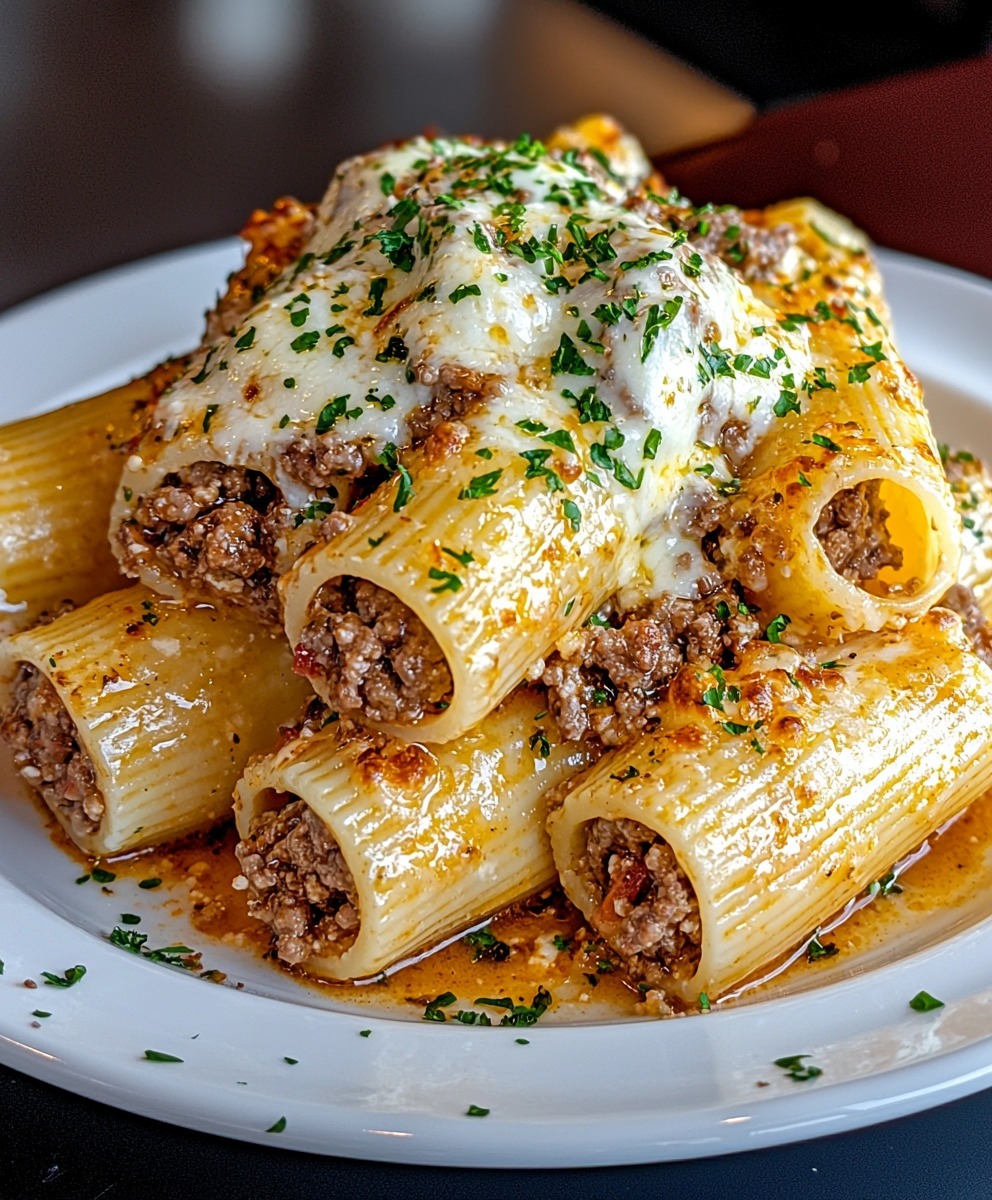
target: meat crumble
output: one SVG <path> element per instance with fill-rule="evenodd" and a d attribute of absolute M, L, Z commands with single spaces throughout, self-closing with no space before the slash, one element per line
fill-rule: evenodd
<path fill-rule="evenodd" d="M 248 887 L 248 914 L 271 927 L 275 952 L 282 961 L 294 965 L 332 949 L 342 952 L 352 944 L 358 932 L 360 920 L 355 882 L 339 847 L 321 821 L 303 801 L 289 796 L 284 806 L 261 814 L 252 821 L 249 833 L 236 847 L 236 854 Z"/>
<path fill-rule="evenodd" d="M 567 636 L 547 662 L 541 679 L 548 690 L 548 703 L 565 738 L 597 740 L 608 746 L 627 743 L 645 731 L 654 719 L 669 683 L 687 661 L 733 665 L 745 645 L 760 635 L 760 625 L 734 590 L 726 589 L 699 600 L 664 597 L 621 618 L 618 625 L 586 627 Z"/>
<path fill-rule="evenodd" d="M 939 601 L 939 605 L 955 612 L 961 616 L 965 634 L 969 639 L 975 652 L 983 661 L 992 667 L 992 628 L 980 606 L 973 590 L 959 583 L 952 586 Z"/>
<path fill-rule="evenodd" d="M 901 568 L 903 560 L 903 550 L 892 543 L 886 523 L 889 514 L 880 500 L 881 480 L 869 480 L 838 492 L 821 510 L 814 531 L 834 569 L 847 580 L 859 585 L 874 580 L 884 567 Z"/>
<path fill-rule="evenodd" d="M 626 819 L 610 820 L 598 818 L 587 823 L 585 851 L 579 863 L 596 898 L 597 907 L 588 919 L 597 932 L 625 961 L 632 978 L 645 980 L 651 987 L 663 987 L 665 978 L 688 979 L 694 974 L 700 958 L 702 932 L 698 901 L 693 888 L 667 842 L 641 823 Z"/>
<path fill-rule="evenodd" d="M 308 620 L 295 651 L 295 670 L 309 678 L 320 678 L 326 683 L 325 700 L 341 713 L 360 713 L 373 720 L 413 722 L 442 710 L 452 698 L 453 682 L 445 657 L 433 636 L 418 617 L 392 593 L 368 581 L 346 576 L 327 581 L 311 601 Z"/>
<path fill-rule="evenodd" d="M 118 535 L 124 551 L 124 569 L 129 575 L 137 576 L 143 563 L 151 556 L 165 570 L 203 595 L 253 607 L 262 618 L 276 622 L 280 615 L 274 576 L 277 542 L 289 526 L 290 511 L 278 489 L 260 472 L 203 460 L 166 475 L 160 485 L 138 501 L 132 518 L 121 526 Z"/>
<path fill-rule="evenodd" d="M 97 831 L 105 810 L 105 800 L 96 783 L 92 760 L 80 744 L 76 727 L 53 685 L 41 671 L 28 662 L 20 662 L 13 687 L 11 705 L 0 720 L 0 731 L 13 749 L 15 766 L 26 781 L 37 790 L 47 804 L 68 818 L 73 828 L 82 836 Z"/>

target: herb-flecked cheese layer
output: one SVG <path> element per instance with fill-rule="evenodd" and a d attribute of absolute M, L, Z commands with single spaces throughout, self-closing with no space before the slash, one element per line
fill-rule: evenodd
<path fill-rule="evenodd" d="M 481 446 L 520 453 L 562 491 L 570 520 L 582 518 L 561 477 L 624 493 L 632 530 L 646 545 L 638 580 L 644 593 L 689 586 L 701 572 L 698 539 L 682 535 L 675 512 L 687 494 L 734 488 L 734 472 L 712 435 L 730 420 L 742 424 L 745 452 L 786 411 L 811 374 L 806 329 L 785 327 L 724 262 L 687 244 L 685 233 L 668 226 L 645 184 L 649 169 L 640 148 L 626 138 L 613 160 L 596 150 L 552 150 L 524 135 L 513 143 L 419 138 L 344 162 L 329 186 L 305 252 L 264 293 L 230 335 L 205 347 L 160 404 L 154 425 L 129 460 L 114 521 L 129 519 L 138 500 L 176 467 L 201 459 L 249 467 L 270 477 L 304 519 L 326 515 L 334 496 L 309 489 L 286 472 L 280 455 L 300 437 L 335 435 L 393 467 L 410 441 L 407 416 L 433 400 L 432 383 L 454 367 L 486 377 L 484 408 L 472 421 Z M 299 550 L 295 539 L 282 549 L 284 570 Z"/>

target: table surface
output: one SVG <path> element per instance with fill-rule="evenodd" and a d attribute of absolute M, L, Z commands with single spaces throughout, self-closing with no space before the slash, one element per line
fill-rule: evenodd
<path fill-rule="evenodd" d="M 849 199 L 848 209 L 882 241 L 992 275 L 992 71 L 988 62 L 960 66 L 771 114 L 756 122 L 752 104 L 566 0 L 353 0 L 332 5 L 310 0 L 198 0 L 140 7 L 122 0 L 28 0 L 0 6 L 0 222 L 0 307 L 111 264 L 228 233 L 256 206 L 282 193 L 319 196 L 333 163 L 346 154 L 426 126 L 508 133 L 526 125 L 538 132 L 585 109 L 612 109 L 665 157 L 665 172 L 694 198 L 760 203 L 798 190 Z M 122 1113 L 0 1067 L 0 1199 L 131 1197 L 147 1189 L 161 1197 L 374 1194 L 499 1197 L 704 1196 L 860 1196 L 969 1197 L 992 1192 L 992 1091 L 869 1130 L 721 1159 L 591 1171 L 469 1172 L 326 1159 L 231 1142 Z M 928 180 L 916 168 L 939 151 L 942 169 Z M 672 153 L 737 134 L 712 150 Z M 941 188 L 940 204 L 924 205 L 924 192 Z M 947 228 L 967 220 L 967 238 Z"/>

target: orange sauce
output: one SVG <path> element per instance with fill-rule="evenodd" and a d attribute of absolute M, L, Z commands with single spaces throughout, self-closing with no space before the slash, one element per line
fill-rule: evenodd
<path fill-rule="evenodd" d="M 616 1019 L 644 1013 L 639 992 L 624 978 L 619 964 L 583 923 L 581 916 L 557 890 L 497 914 L 487 929 L 511 949 L 506 961 L 493 961 L 461 938 L 374 981 L 358 985 L 323 983 L 277 964 L 268 953 L 268 929 L 247 914 L 247 894 L 231 886 L 238 869 L 234 853 L 237 836 L 230 822 L 211 832 L 107 863 L 119 879 L 162 879 L 162 885 L 146 894 L 170 916 L 185 918 L 206 942 L 201 948 L 208 966 L 210 941 L 229 945 L 257 960 L 267 958 L 274 970 L 341 1003 L 422 1010 L 433 998 L 450 991 L 457 999 L 445 1012 L 474 1008 L 478 999 L 508 997 L 520 1004 L 531 1004 L 540 986 L 552 992 L 557 1010 L 567 1009 L 570 1019 Z M 828 981 L 851 971 L 854 961 L 925 925 L 928 915 L 962 907 L 987 895 L 992 909 L 992 794 L 979 799 L 941 834 L 932 836 L 928 852 L 899 876 L 900 892 L 876 897 L 821 938 L 837 947 L 837 954 L 810 962 L 804 953 L 785 967 L 772 965 L 761 980 L 742 990 L 745 1002 Z M 87 870 L 91 866 L 38 801 L 53 841 Z M 501 1012 L 490 1008 L 487 1015 L 498 1021 Z"/>

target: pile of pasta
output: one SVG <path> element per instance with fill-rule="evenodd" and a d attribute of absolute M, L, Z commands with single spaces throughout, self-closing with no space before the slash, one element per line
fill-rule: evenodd
<path fill-rule="evenodd" d="M 797 945 L 992 784 L 992 673 L 983 607 L 992 597 L 989 482 L 980 463 L 936 446 L 918 383 L 899 356 L 872 251 L 860 231 L 810 199 L 753 211 L 692 204 L 654 175 L 639 146 L 611 120 L 597 116 L 538 140 L 415 139 L 345 162 L 318 207 L 285 200 L 249 222 L 247 259 L 210 315 L 202 347 L 123 389 L 0 429 L 6 699 L 2 725 L 17 767 L 80 848 L 98 858 L 139 851 L 235 814 L 240 839 L 232 872 L 282 960 L 330 981 L 369 978 L 556 882 L 641 988 L 683 1005 L 724 993 Z"/>

